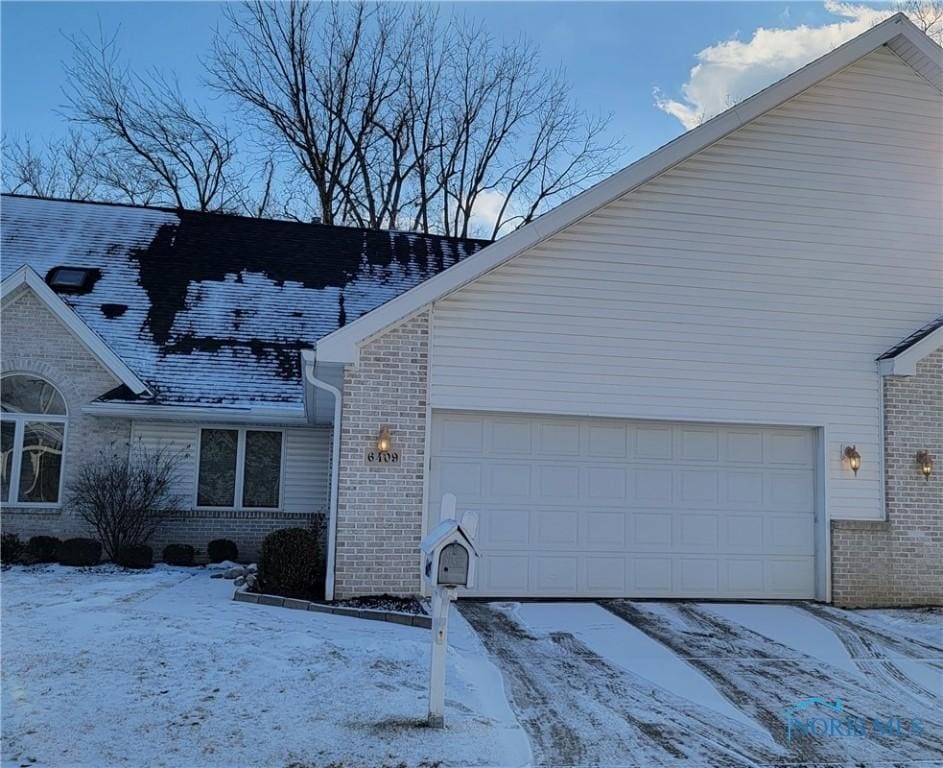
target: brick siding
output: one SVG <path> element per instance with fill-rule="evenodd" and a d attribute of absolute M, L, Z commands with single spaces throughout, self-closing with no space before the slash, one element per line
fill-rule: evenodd
<path fill-rule="evenodd" d="M 419 591 L 419 546 L 421 535 L 426 426 L 428 344 L 428 314 L 423 312 L 366 344 L 361 351 L 359 365 L 346 368 L 343 392 L 335 574 L 335 597 L 340 598 L 376 593 L 412 594 Z M 390 427 L 393 447 L 401 456 L 398 464 L 366 465 L 365 454 L 383 425 Z"/>
<path fill-rule="evenodd" d="M 64 463 L 63 501 L 67 500 L 71 480 L 82 463 L 99 455 L 128 454 L 131 437 L 131 420 L 87 415 L 80 409 L 120 383 L 62 324 L 28 288 L 24 292 L 4 301 L 2 312 L 2 373 L 19 372 L 40 374 L 54 384 L 66 401 L 68 413 Z M 227 538 L 237 542 L 241 560 L 254 560 L 264 535 L 275 529 L 287 527 L 316 527 L 325 543 L 324 514 L 182 510 L 164 524 L 150 543 L 158 560 L 164 546 L 169 543 L 189 544 L 196 549 L 198 560 L 204 560 L 208 541 L 218 538 Z M 25 508 L 4 504 L 0 521 L 3 532 L 17 533 L 24 540 L 34 535 L 52 535 L 60 538 L 95 536 L 86 523 L 69 511 L 67 504 L 45 508 Z"/>
<path fill-rule="evenodd" d="M 916 375 L 909 377 L 887 377 L 884 384 L 885 430 L 886 522 L 832 521 L 832 586 L 834 603 L 845 607 L 935 605 L 943 604 L 943 348 L 918 362 Z M 926 449 L 934 458 L 934 471 L 928 481 L 919 473 L 916 464 L 916 452 Z"/>
<path fill-rule="evenodd" d="M 63 462 L 63 496 L 67 495 L 70 483 L 80 465 L 89 457 L 119 453 L 127 454 L 130 437 L 130 419 L 103 418 L 82 414 L 82 407 L 120 383 L 42 303 L 30 289 L 22 288 L 23 293 L 4 301 L 2 312 L 2 350 L 0 354 L 0 369 L 4 373 L 18 372 L 38 374 L 51 382 L 65 399 L 68 413 Z M 42 534 L 64 537 L 89 535 L 85 523 L 68 512 L 65 506 L 44 508 L 30 507 L 24 508 L 4 504 L 1 529 L 25 537 Z"/>

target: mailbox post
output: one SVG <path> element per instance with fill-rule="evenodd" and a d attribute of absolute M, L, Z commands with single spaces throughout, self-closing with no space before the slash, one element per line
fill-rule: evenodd
<path fill-rule="evenodd" d="M 477 513 L 465 513 L 460 523 L 455 518 L 456 496 L 446 493 L 442 501 L 439 524 L 428 533 L 421 543 L 423 558 L 422 578 L 425 585 L 431 590 L 432 610 L 432 640 L 429 691 L 429 726 L 440 728 L 444 726 L 445 679 L 448 621 L 451 603 L 457 598 L 457 589 L 473 587 L 476 570 L 477 551 L 473 543 L 477 532 Z"/>

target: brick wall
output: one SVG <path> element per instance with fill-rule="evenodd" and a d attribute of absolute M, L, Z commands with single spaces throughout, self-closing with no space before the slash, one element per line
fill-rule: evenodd
<path fill-rule="evenodd" d="M 66 401 L 68 412 L 64 465 L 63 500 L 67 499 L 70 480 L 83 462 L 99 455 L 117 453 L 127 455 L 131 438 L 131 420 L 84 415 L 81 408 L 120 384 L 27 288 L 24 293 L 4 302 L 2 313 L 2 372 L 36 373 L 46 378 L 56 386 Z M 193 545 L 200 560 L 205 559 L 207 542 L 216 538 L 229 538 L 238 544 L 241 560 L 255 560 L 263 537 L 273 529 L 288 527 L 316 527 L 325 543 L 324 515 L 313 511 L 309 514 L 282 512 L 254 512 L 182 510 L 164 524 L 150 543 L 158 559 L 165 544 L 180 543 Z M 66 505 L 46 508 L 22 508 L 4 504 L 0 521 L 3 532 L 16 533 L 23 539 L 42 534 L 63 538 L 95 535 L 83 520 L 71 514 Z"/>
<path fill-rule="evenodd" d="M 130 420 L 94 417 L 82 413 L 81 408 L 120 383 L 87 349 L 35 296 L 31 290 L 23 288 L 22 293 L 5 300 L 2 311 L 2 349 L 0 353 L 0 369 L 2 373 L 19 372 L 39 374 L 56 386 L 66 402 L 68 414 L 65 442 L 63 494 L 67 495 L 70 481 L 83 460 L 100 454 L 127 453 L 130 436 Z M 23 537 L 40 534 L 56 535 L 60 537 L 89 535 L 85 523 L 61 507 L 26 508 L 4 505 L 1 525 L 4 532 L 14 532 Z"/>
<path fill-rule="evenodd" d="M 426 422 L 428 346 L 428 313 L 420 314 L 364 345 L 358 366 L 349 366 L 345 372 L 343 396 L 335 574 L 335 596 L 339 598 L 376 593 L 412 594 L 419 591 L 419 546 L 421 533 Z M 366 465 L 365 452 L 373 443 L 382 424 L 390 427 L 394 449 L 402 456 L 398 464 Z"/>
<path fill-rule="evenodd" d="M 886 377 L 884 385 L 885 425 L 886 522 L 832 521 L 832 558 L 833 602 L 846 607 L 943 604 L 943 348 L 919 361 L 915 377 Z M 927 449 L 935 459 L 934 471 L 928 481 L 916 470 L 916 452 Z"/>

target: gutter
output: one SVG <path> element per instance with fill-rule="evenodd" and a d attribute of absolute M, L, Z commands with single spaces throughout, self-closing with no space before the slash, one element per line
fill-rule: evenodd
<path fill-rule="evenodd" d="M 314 387 L 326 391 L 334 397 L 334 411 L 332 437 L 332 448 L 327 555 L 325 587 L 325 600 L 334 600 L 335 562 L 337 523 L 337 499 L 339 480 L 342 399 L 341 390 L 315 376 L 315 350 L 302 350 L 301 354 L 306 378 Z"/>
<path fill-rule="evenodd" d="M 284 426 L 310 426 L 306 415 L 296 409 L 252 409 L 196 406 L 166 406 L 145 404 L 96 402 L 82 406 L 82 412 L 90 415 L 142 419 L 160 419 L 222 423 L 261 424 Z"/>

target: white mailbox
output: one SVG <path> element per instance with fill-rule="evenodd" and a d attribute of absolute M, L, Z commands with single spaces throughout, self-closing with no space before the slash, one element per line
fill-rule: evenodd
<path fill-rule="evenodd" d="M 477 560 L 478 555 L 474 540 L 477 529 L 477 516 L 474 512 L 463 515 L 461 522 L 453 518 L 444 517 L 447 512 L 454 512 L 455 497 L 448 494 L 443 501 L 443 519 L 428 533 L 421 543 L 421 550 L 423 554 L 423 581 L 428 588 L 442 587 L 459 588 L 471 588 L 475 584 Z"/>
<path fill-rule="evenodd" d="M 456 497 L 450 493 L 443 496 L 441 508 L 440 521 L 421 541 L 423 585 L 432 596 L 432 650 L 430 660 L 429 705 L 428 723 L 434 727 L 442 727 L 444 723 L 445 685 L 445 661 L 449 607 L 456 598 L 459 589 L 474 587 L 478 554 L 474 543 L 478 527 L 478 513 L 466 512 L 459 521 L 455 519 Z"/>

